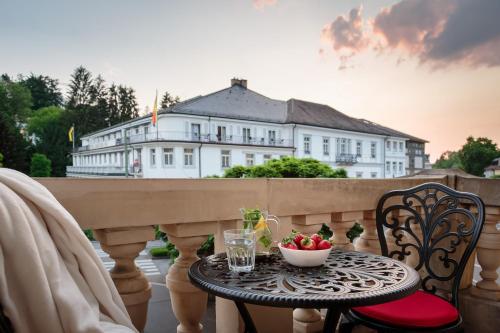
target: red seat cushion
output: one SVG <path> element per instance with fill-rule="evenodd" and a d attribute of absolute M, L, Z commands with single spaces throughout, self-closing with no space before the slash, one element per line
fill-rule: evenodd
<path fill-rule="evenodd" d="M 371 306 L 356 307 L 352 309 L 354 312 L 383 323 L 399 327 L 432 328 L 443 326 L 450 324 L 458 320 L 459 316 L 458 310 L 451 304 L 439 297 L 429 293 L 421 291 L 418 291 L 407 297 L 398 300 Z"/>

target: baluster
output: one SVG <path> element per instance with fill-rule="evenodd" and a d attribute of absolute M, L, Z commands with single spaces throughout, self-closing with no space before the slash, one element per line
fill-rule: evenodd
<path fill-rule="evenodd" d="M 115 260 L 115 264 L 110 273 L 116 287 L 123 301 L 135 327 L 140 331 L 143 331 L 146 323 L 149 299 L 151 298 L 151 287 L 149 282 L 142 271 L 136 266 L 134 260 L 145 247 L 148 240 L 154 240 L 154 229 L 151 225 L 146 227 L 134 227 L 103 229 L 95 230 L 94 234 L 96 239 L 100 242 L 102 249 L 109 254 L 111 258 Z"/>
<path fill-rule="evenodd" d="M 368 252 L 376 254 L 380 254 L 381 250 L 377 232 L 376 223 L 375 210 L 368 211 L 363 211 L 363 219 L 359 220 L 359 222 L 363 228 L 363 232 L 359 238 L 355 239 L 354 246 L 357 251 Z"/>
<path fill-rule="evenodd" d="M 353 212 L 339 212 L 331 214 L 331 222 L 330 226 L 333 231 L 334 235 L 334 247 L 337 248 L 347 250 L 354 250 L 354 245 L 350 241 L 346 234 L 353 226 L 355 222 L 359 221 L 363 219 L 363 211 L 355 211 Z"/>
<path fill-rule="evenodd" d="M 500 299 L 500 287 L 496 280 L 498 277 L 497 270 L 500 266 L 500 232 L 497 228 L 497 224 L 500 223 L 500 207 L 486 207 L 486 217 L 484 227 L 477 246 L 477 260 L 482 269 L 480 275 L 482 279 L 471 289 L 471 293 L 475 296 L 492 300 L 499 301 Z"/>
<path fill-rule="evenodd" d="M 208 234 L 213 233 L 214 223 L 189 223 L 191 224 L 169 225 L 161 225 L 160 229 L 166 233 L 170 242 L 173 243 L 179 252 L 179 256 L 174 263 L 169 269 L 166 279 L 166 284 L 170 294 L 172 309 L 176 318 L 180 322 L 177 328 L 177 333 L 202 333 L 203 326 L 200 322 L 206 310 L 208 294 L 193 286 L 189 280 L 188 271 L 191 265 L 198 260 L 197 251 L 206 239 Z"/>

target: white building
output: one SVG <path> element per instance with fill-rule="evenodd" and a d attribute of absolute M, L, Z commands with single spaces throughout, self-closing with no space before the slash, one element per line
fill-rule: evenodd
<path fill-rule="evenodd" d="M 346 168 L 349 177 L 368 178 L 386 178 L 403 176 L 406 172 L 406 141 L 413 137 L 365 120 L 352 118 L 328 106 L 294 99 L 283 101 L 268 98 L 247 88 L 247 80 L 232 79 L 230 87 L 207 95 L 193 98 L 159 112 L 157 127 L 152 127 L 150 115 L 122 123 L 81 137 L 81 146 L 73 154 L 73 166 L 67 167 L 67 175 L 73 177 L 116 177 L 131 176 L 147 178 L 194 178 L 212 175 L 222 175 L 225 169 L 237 165 L 256 165 L 281 156 L 311 157 L 337 168 Z"/>

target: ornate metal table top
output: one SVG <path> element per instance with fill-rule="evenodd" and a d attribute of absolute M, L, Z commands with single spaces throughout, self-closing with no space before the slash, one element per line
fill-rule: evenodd
<path fill-rule="evenodd" d="M 325 308 L 335 306 L 349 307 L 363 305 L 370 305 L 397 299 L 407 296 L 419 288 L 420 278 L 416 271 L 403 263 L 389 258 L 367 253 L 333 250 L 323 266 L 311 268 L 302 268 L 293 266 L 287 263 L 279 253 L 256 261 L 255 271 L 247 273 L 237 273 L 229 271 L 225 254 L 217 254 L 202 259 L 194 263 L 189 270 L 189 276 L 193 284 L 208 292 L 224 298 L 247 303 L 280 307 Z"/>

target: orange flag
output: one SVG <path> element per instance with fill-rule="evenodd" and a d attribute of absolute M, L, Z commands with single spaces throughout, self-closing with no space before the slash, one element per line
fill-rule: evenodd
<path fill-rule="evenodd" d="M 156 126 L 157 120 L 157 114 L 158 110 L 157 103 L 157 91 L 156 93 L 152 114 L 152 125 L 155 126 Z"/>

